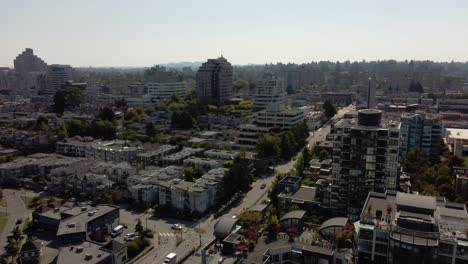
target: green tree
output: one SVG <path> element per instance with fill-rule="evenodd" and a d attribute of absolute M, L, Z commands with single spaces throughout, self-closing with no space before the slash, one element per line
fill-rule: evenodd
<path fill-rule="evenodd" d="M 170 98 L 170 101 L 175 103 L 179 103 L 181 101 L 179 96 L 175 94 L 172 94 Z"/>
<path fill-rule="evenodd" d="M 109 107 L 103 107 L 105 108 L 101 108 L 98 117 L 102 120 L 104 120 L 108 121 L 113 122 L 115 121 L 115 115 L 113 110 Z"/>
<path fill-rule="evenodd" d="M 193 167 L 189 166 L 188 167 L 184 167 L 184 172 L 185 180 L 191 182 L 195 182 L 195 179 L 198 178 L 199 174 Z"/>
<path fill-rule="evenodd" d="M 48 120 L 46 116 L 40 115 L 37 119 L 36 121 L 35 130 L 47 131 L 48 129 Z"/>
<path fill-rule="evenodd" d="M 332 158 L 331 157 L 330 153 L 327 150 L 324 149 L 320 150 L 320 151 L 318 155 L 318 158 L 321 160 L 328 159 Z"/>
<path fill-rule="evenodd" d="M 302 178 L 305 167 L 304 160 L 302 154 L 300 154 L 297 159 L 294 166 L 295 174 L 300 177 Z"/>
<path fill-rule="evenodd" d="M 281 153 L 281 147 L 280 149 L 281 139 L 276 136 L 266 135 L 258 139 L 256 147 L 257 152 L 260 157 L 273 157 L 277 158 L 280 157 Z"/>
<path fill-rule="evenodd" d="M 115 124 L 110 121 L 104 120 L 100 120 L 92 123 L 91 131 L 94 138 L 101 138 L 105 140 L 112 140 L 116 138 L 116 128 Z"/>
<path fill-rule="evenodd" d="M 53 107 L 52 107 L 55 113 L 60 116 L 63 115 L 64 111 L 65 111 L 66 99 L 66 95 L 64 90 L 61 89 L 55 92 L 53 99 Z"/>
<path fill-rule="evenodd" d="M 136 224 L 135 227 L 135 231 L 136 233 L 140 233 L 142 232 L 144 228 L 143 229 L 142 223 L 140 219 L 138 219 Z"/>
<path fill-rule="evenodd" d="M 174 112 L 172 115 L 171 122 L 171 126 L 178 129 L 190 129 L 194 127 L 196 123 L 195 119 L 192 116 L 189 112 L 185 111 L 180 111 L 182 112 Z"/>
<path fill-rule="evenodd" d="M 180 134 L 175 134 L 170 138 L 169 143 L 172 145 L 184 146 L 186 143 L 188 139 L 188 137 L 184 135 Z"/>
<path fill-rule="evenodd" d="M 151 122 L 146 125 L 146 135 L 149 137 L 153 137 L 157 134 L 157 130 L 154 124 L 154 123 Z"/>
<path fill-rule="evenodd" d="M 244 90 L 248 90 L 250 86 L 249 87 L 249 82 L 245 80 L 239 79 L 241 80 L 236 80 L 233 84 L 233 88 L 235 91 Z"/>
<path fill-rule="evenodd" d="M 327 118 L 328 119 L 332 118 L 337 112 L 335 107 L 331 101 L 330 100 L 326 100 L 323 105 L 323 109 Z"/>
<path fill-rule="evenodd" d="M 196 97 L 195 91 L 193 89 L 189 89 L 187 92 L 185 99 L 186 101 L 190 101 L 195 99 Z"/>
<path fill-rule="evenodd" d="M 259 212 L 247 211 L 243 211 L 239 217 L 239 223 L 242 227 L 247 228 L 257 225 L 261 222 L 262 222 L 262 216 Z"/>
<path fill-rule="evenodd" d="M 302 156 L 304 161 L 305 166 L 308 166 L 310 161 L 312 160 L 312 156 L 311 152 L 309 148 L 305 147 L 302 152 Z"/>
<path fill-rule="evenodd" d="M 83 136 L 87 134 L 89 127 L 86 123 L 79 120 L 73 119 L 69 120 L 67 120 L 64 125 L 65 130 L 68 137 L 73 137 L 78 135 L 79 136 Z"/>

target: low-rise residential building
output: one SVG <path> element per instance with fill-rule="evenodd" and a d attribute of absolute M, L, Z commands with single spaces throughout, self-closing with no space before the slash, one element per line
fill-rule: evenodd
<path fill-rule="evenodd" d="M 297 191 L 293 192 L 286 192 L 288 191 L 283 192 L 278 195 L 278 199 L 279 207 L 282 212 L 286 211 L 294 205 L 298 206 L 301 209 L 310 212 L 312 212 L 315 207 L 319 205 L 319 201 L 317 201 L 316 196 L 316 187 L 301 186 Z"/>
<path fill-rule="evenodd" d="M 205 150 L 204 155 L 205 157 L 213 159 L 226 160 L 233 160 L 239 157 L 240 156 L 240 152 L 236 151 L 225 150 L 211 149 L 210 149 L 206 151 Z"/>
<path fill-rule="evenodd" d="M 42 244 L 38 241 L 37 241 L 29 239 L 22 245 L 17 258 L 17 263 L 20 264 L 40 264 L 41 262 Z"/>
<path fill-rule="evenodd" d="M 55 154 L 50 154 L 38 153 L 36 154 L 16 159 L 12 161 L 6 163 L 0 164 L 0 182 L 4 183 L 13 184 L 17 184 L 28 178 L 35 176 L 48 176 L 51 170 L 61 167 L 65 167 L 73 164 L 82 162 L 84 160 L 81 158 L 75 158 L 63 156 Z"/>
<path fill-rule="evenodd" d="M 57 142 L 56 147 L 56 151 L 57 153 L 69 156 L 92 158 L 99 159 L 104 161 L 125 162 L 132 162 L 137 159 L 137 154 L 144 151 L 143 147 L 129 146 L 127 142 L 122 140 L 104 141 L 97 141 L 90 138 L 83 138 L 78 137 Z"/>
<path fill-rule="evenodd" d="M 170 145 L 161 145 L 156 149 L 154 150 L 141 153 L 138 153 L 137 156 L 138 163 L 146 166 L 149 165 L 157 163 L 160 160 L 164 157 L 174 153 L 178 150 L 178 147 Z"/>
<path fill-rule="evenodd" d="M 468 227 L 468 214 L 464 204 L 449 203 L 444 197 L 434 197 L 391 191 L 384 193 L 370 192 L 361 213 L 360 221 L 355 225 L 358 237 L 358 251 L 359 263 L 466 263 L 468 259 L 468 239 L 466 231 Z"/>
<path fill-rule="evenodd" d="M 204 152 L 204 148 L 193 148 L 185 147 L 180 151 L 164 157 L 160 160 L 163 166 L 172 165 L 182 165 L 184 160 L 192 156 L 200 155 Z"/>
<path fill-rule="evenodd" d="M 138 180 L 134 177 L 128 178 L 133 182 L 129 188 L 133 199 L 148 206 L 155 205 L 176 210 L 183 213 L 196 214 L 203 214 L 218 205 L 218 197 L 219 187 L 227 171 L 225 168 L 218 168 L 210 170 L 194 182 L 189 182 L 182 180 L 183 172 L 181 167 L 171 166 L 174 168 L 179 168 L 182 173 L 172 174 L 169 176 L 165 175 L 164 169 L 150 176 L 141 175 Z"/>
<path fill-rule="evenodd" d="M 192 167 L 197 171 L 202 172 L 206 172 L 212 169 L 218 168 L 222 168 L 224 165 L 224 161 L 209 158 L 191 157 L 189 158 L 188 158 L 183 161 L 183 165 L 187 167 Z"/>

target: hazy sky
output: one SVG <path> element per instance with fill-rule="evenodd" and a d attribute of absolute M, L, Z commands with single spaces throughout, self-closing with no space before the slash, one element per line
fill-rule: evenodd
<path fill-rule="evenodd" d="M 234 64 L 281 62 L 305 62 L 313 60 L 325 60 L 426 59 L 442 61 L 468 61 L 468 0 L 303 0 L 140 0 L 0 0 L 1 13 L 0 40 L 0 66 L 12 66 L 14 57 L 27 47 L 33 48 L 37 54 L 49 64 L 56 63 L 70 64 L 74 66 L 149 66 L 154 64 L 184 61 L 203 61 L 221 54 Z"/>

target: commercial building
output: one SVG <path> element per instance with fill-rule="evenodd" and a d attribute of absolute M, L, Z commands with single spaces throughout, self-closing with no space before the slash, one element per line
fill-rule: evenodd
<path fill-rule="evenodd" d="M 333 175 L 332 198 L 331 202 L 332 210 L 338 215 L 347 216 L 352 220 L 357 220 L 361 209 L 365 201 L 368 191 L 375 191 L 396 190 L 398 178 L 398 164 L 400 129 L 399 123 L 391 120 L 381 121 L 382 117 L 382 111 L 371 109 L 359 110 L 357 119 L 342 119 L 335 126 L 333 137 L 333 160 L 332 167 Z"/>
<path fill-rule="evenodd" d="M 358 251 L 359 263 L 393 264 L 406 263 L 439 263 L 443 264 L 468 263 L 468 239 L 466 231 L 468 227 L 468 215 L 464 204 L 449 203 L 444 197 L 434 197 L 390 191 L 383 193 L 370 192 L 362 209 L 360 221 L 355 224 L 358 240 Z"/>
<path fill-rule="evenodd" d="M 123 264 L 128 262 L 127 253 L 127 244 L 115 240 L 111 240 L 104 245 L 91 241 L 86 241 L 65 246 L 59 248 L 57 257 L 55 258 L 54 263 L 59 264 L 79 263 L 96 264 L 110 263 L 115 264 Z"/>
<path fill-rule="evenodd" d="M 284 79 L 270 75 L 266 75 L 261 79 L 256 82 L 256 92 L 254 101 L 253 106 L 255 110 L 262 110 L 266 109 L 268 105 L 273 104 L 284 104 L 284 99 L 286 95 L 286 85 Z"/>
<path fill-rule="evenodd" d="M 198 70 L 196 77 L 196 93 L 199 98 L 214 99 L 223 102 L 229 100 L 232 95 L 233 70 L 231 64 L 223 57 L 216 59 L 210 59 L 201 66 Z"/>
<path fill-rule="evenodd" d="M 175 95 L 182 99 L 186 96 L 188 89 L 188 84 L 185 82 L 162 82 L 158 83 L 154 82 L 155 83 L 146 83 L 144 87 L 145 87 L 145 94 L 152 99 L 159 100 L 165 100 L 171 98 L 172 95 Z"/>
<path fill-rule="evenodd" d="M 426 157 L 432 160 L 438 160 L 441 154 L 442 126 L 439 120 L 432 116 L 423 112 L 419 112 L 415 113 L 404 113 L 401 117 L 401 125 L 400 132 L 401 136 L 400 155 L 403 161 L 411 150 L 419 150 L 422 156 Z"/>
<path fill-rule="evenodd" d="M 69 81 L 73 80 L 72 73 L 72 69 L 70 65 L 65 65 L 53 64 L 48 66 L 47 70 L 48 88 L 46 91 L 43 91 L 43 94 L 49 94 L 53 95 L 57 90 L 61 89 L 64 84 L 68 81 Z"/>
<path fill-rule="evenodd" d="M 42 227 L 57 231 L 56 235 L 61 244 L 65 244 L 81 242 L 91 239 L 97 241 L 103 241 L 109 235 L 115 227 L 119 225 L 119 208 L 111 205 L 100 205 L 95 207 L 87 205 L 83 206 L 70 206 L 64 205 L 57 208 L 42 207 L 32 213 L 33 221 L 38 225 Z"/>
<path fill-rule="evenodd" d="M 27 48 L 25 50 L 14 59 L 14 67 L 15 71 L 23 75 L 27 73 L 34 72 L 45 72 L 47 69 L 47 65 L 42 59 L 35 55 L 34 54 L 33 49 Z"/>

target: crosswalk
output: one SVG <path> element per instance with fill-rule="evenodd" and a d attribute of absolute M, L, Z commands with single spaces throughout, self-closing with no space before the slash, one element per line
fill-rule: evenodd
<path fill-rule="evenodd" d="M 175 236 L 173 233 L 158 233 L 160 237 L 170 237 Z"/>

